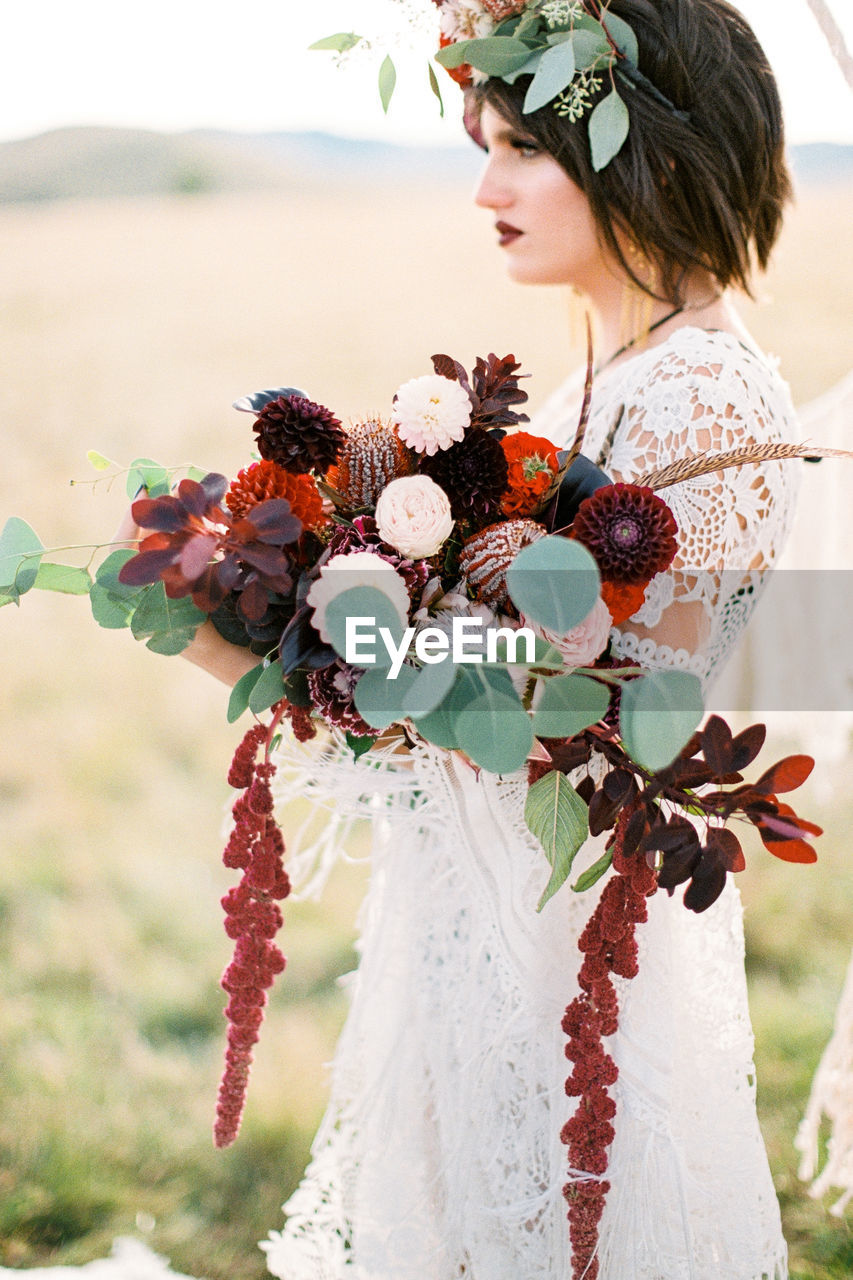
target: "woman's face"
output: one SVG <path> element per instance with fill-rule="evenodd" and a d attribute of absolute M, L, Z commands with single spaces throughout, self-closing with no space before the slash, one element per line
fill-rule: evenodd
<path fill-rule="evenodd" d="M 602 247 L 587 197 L 549 153 L 541 149 L 533 139 L 520 132 L 486 103 L 479 120 L 489 158 L 474 200 L 480 206 L 494 211 L 499 243 L 507 255 L 508 273 L 517 282 L 533 284 L 568 284 L 592 293 L 604 270 L 613 275 Z"/>

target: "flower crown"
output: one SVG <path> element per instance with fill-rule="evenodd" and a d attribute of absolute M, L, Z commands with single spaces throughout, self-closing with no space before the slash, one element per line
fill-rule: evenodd
<path fill-rule="evenodd" d="M 493 77 L 513 85 L 520 76 L 532 76 L 522 109 L 528 115 L 551 103 L 558 114 L 576 123 L 589 114 L 588 126 L 592 164 L 596 172 L 603 170 L 621 149 L 629 133 L 629 110 L 619 88 L 642 89 L 676 118 L 688 122 L 689 116 L 663 95 L 639 69 L 639 48 L 636 34 L 628 22 L 609 11 L 607 0 L 433 0 L 440 13 L 440 47 L 435 59 L 464 90 Z M 353 33 L 341 33 L 318 42 L 310 47 L 344 53 L 365 41 Z M 392 60 L 387 55 L 380 70 L 380 95 L 386 112 L 397 80 Z M 430 84 L 441 102 L 441 93 L 430 66 Z M 600 96 L 609 79 L 610 91 Z"/>

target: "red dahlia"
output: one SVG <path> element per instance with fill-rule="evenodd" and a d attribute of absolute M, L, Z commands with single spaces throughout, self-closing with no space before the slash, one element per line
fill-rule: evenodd
<path fill-rule="evenodd" d="M 572 536 L 585 545 L 595 557 L 603 578 L 616 583 L 633 584 L 648 583 L 652 577 L 668 568 L 677 552 L 677 525 L 667 504 L 649 488 L 625 483 L 617 483 L 598 490 L 581 504 L 572 526 Z"/>
<path fill-rule="evenodd" d="M 470 427 L 463 438 L 446 449 L 421 459 L 420 471 L 430 476 L 449 496 L 453 519 L 481 526 L 499 516 L 501 499 L 507 487 L 508 464 L 500 442 L 482 427 Z"/>
<path fill-rule="evenodd" d="M 303 397 L 295 395 L 285 395 L 267 403 L 257 418 L 253 428 L 257 436 L 258 448 L 262 458 L 276 463 L 293 473 L 306 473 L 313 469 L 322 475 L 336 462 L 339 450 L 344 440 L 344 434 L 340 422 L 330 410 Z"/>
<path fill-rule="evenodd" d="M 274 462 L 265 460 L 251 465 L 239 472 L 237 478 L 231 482 L 225 501 L 233 516 L 238 517 L 245 515 L 260 502 L 274 498 L 280 498 L 288 501 L 291 511 L 301 522 L 305 529 L 315 529 L 325 523 L 327 519 L 323 513 L 322 499 L 311 476 L 293 474 Z"/>

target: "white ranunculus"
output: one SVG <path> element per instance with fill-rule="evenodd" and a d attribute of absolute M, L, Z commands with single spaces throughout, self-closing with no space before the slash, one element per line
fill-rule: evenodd
<path fill-rule="evenodd" d="M 456 442 L 461 441 L 471 420 L 472 406 L 469 395 L 459 383 L 439 375 L 427 375 L 411 380 L 402 385 L 396 393 L 393 417 L 400 439 L 414 451 L 432 456 Z"/>
<path fill-rule="evenodd" d="M 442 488 L 425 474 L 393 479 L 381 492 L 375 510 L 375 516 L 380 536 L 404 556 L 411 559 L 421 559 L 434 555 L 442 546 L 452 530 L 454 522 L 448 497 Z"/>
<path fill-rule="evenodd" d="M 326 611 L 332 600 L 350 588 L 365 586 L 375 587 L 387 596 L 397 611 L 404 627 L 408 625 L 409 595 L 404 579 L 388 561 L 371 552 L 353 552 L 333 556 L 320 570 L 320 577 L 312 584 L 305 601 L 313 611 L 312 623 L 325 643 L 331 643 L 331 637 L 325 626 Z"/>
<path fill-rule="evenodd" d="M 495 27 L 494 19 L 478 0 L 445 0 L 441 7 L 440 28 L 442 34 L 453 42 L 490 35 Z"/>
<path fill-rule="evenodd" d="M 587 666 L 594 662 L 606 648 L 613 623 L 612 618 L 603 600 L 599 597 L 592 609 L 584 620 L 564 635 L 559 635 L 535 622 L 527 620 L 522 614 L 522 623 L 530 628 L 559 651 L 568 667 L 573 668 Z"/>

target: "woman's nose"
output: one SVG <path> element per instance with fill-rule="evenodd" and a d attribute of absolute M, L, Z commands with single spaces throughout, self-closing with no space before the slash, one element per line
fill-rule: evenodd
<path fill-rule="evenodd" d="M 489 161 L 486 165 L 474 194 L 474 203 L 480 207 L 492 209 L 506 209 L 511 203 L 511 195 L 507 188 L 505 183 L 501 182 L 495 171 L 493 163 Z"/>

